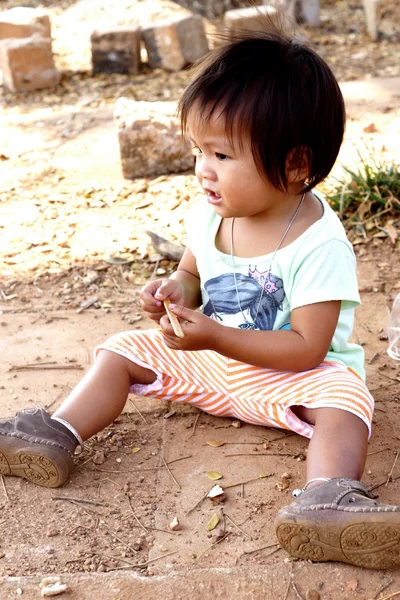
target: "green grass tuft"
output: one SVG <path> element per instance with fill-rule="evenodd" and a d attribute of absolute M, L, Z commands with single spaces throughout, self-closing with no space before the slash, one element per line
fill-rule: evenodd
<path fill-rule="evenodd" d="M 347 231 L 353 231 L 366 237 L 368 232 L 377 231 L 385 232 L 378 237 L 383 237 L 385 233 L 393 240 L 393 231 L 388 231 L 386 226 L 397 227 L 400 223 L 400 166 L 394 163 L 379 162 L 371 155 L 366 159 L 359 153 L 361 164 L 357 171 L 344 167 L 345 172 L 350 176 L 337 181 L 337 185 L 328 196 L 329 203 L 341 219 Z"/>

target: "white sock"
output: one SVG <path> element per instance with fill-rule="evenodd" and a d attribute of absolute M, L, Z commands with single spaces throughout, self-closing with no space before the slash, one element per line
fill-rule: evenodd
<path fill-rule="evenodd" d="M 69 423 L 63 419 L 61 418 L 52 416 L 51 419 L 57 421 L 65 426 L 76 438 L 78 442 L 82 447 L 83 445 L 83 441 L 81 437 L 75 428 Z"/>

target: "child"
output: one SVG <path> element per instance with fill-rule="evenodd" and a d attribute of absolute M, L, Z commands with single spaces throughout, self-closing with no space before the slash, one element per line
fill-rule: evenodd
<path fill-rule="evenodd" d="M 124 408 L 128 393 L 193 404 L 210 413 L 237 418 L 250 423 L 288 429 L 310 438 L 307 466 L 307 481 L 302 490 L 295 490 L 293 503 L 281 509 L 275 522 L 278 540 L 292 556 L 317 561 L 337 560 L 364 567 L 385 568 L 400 564 L 400 507 L 379 505 L 360 481 L 364 469 L 374 402 L 364 383 L 363 349 L 348 341 L 352 329 L 354 308 L 359 304 L 354 253 L 339 220 L 326 202 L 311 190 L 328 175 L 336 159 L 343 137 L 345 117 L 343 98 L 333 74 L 321 58 L 299 41 L 270 30 L 240 36 L 210 53 L 182 97 L 179 106 L 183 130 L 189 134 L 196 152 L 196 174 L 206 197 L 192 208 L 187 219 L 188 246 L 176 271 L 169 279 L 152 281 L 143 287 L 140 295 L 142 308 L 162 329 L 119 333 L 97 348 L 95 364 L 52 417 L 41 409 L 21 411 L 15 418 L 0 421 L 0 474 L 20 476 L 50 488 L 62 485 L 70 474 L 75 447 L 114 421 Z M 185 337 L 176 336 L 162 301 L 170 299 L 172 312 L 178 317 Z"/>

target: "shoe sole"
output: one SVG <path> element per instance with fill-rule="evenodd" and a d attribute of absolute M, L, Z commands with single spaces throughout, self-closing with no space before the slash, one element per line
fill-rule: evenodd
<path fill-rule="evenodd" d="M 62 486 L 68 478 L 73 465 L 72 458 L 65 452 L 61 449 L 50 446 L 44 446 L 27 442 L 19 438 L 4 436 L 0 437 L 0 475 L 21 477 L 35 484 L 43 487 L 54 488 Z M 64 456 L 60 456 L 61 452 Z"/>
<path fill-rule="evenodd" d="M 278 514 L 275 524 L 278 541 L 291 556 L 316 562 L 331 561 L 338 561 L 365 568 L 388 569 L 400 564 L 400 512 L 384 512 L 366 513 L 323 509 L 304 513 L 288 513 Z"/>

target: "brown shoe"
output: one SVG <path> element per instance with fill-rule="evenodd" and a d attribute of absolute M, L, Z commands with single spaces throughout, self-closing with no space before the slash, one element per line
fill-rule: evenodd
<path fill-rule="evenodd" d="M 280 544 L 291 556 L 314 561 L 339 561 L 366 568 L 387 569 L 400 564 L 400 506 L 385 505 L 377 503 L 361 482 L 342 478 L 334 478 L 301 492 L 291 505 L 283 507 L 279 512 L 275 522 L 276 534 Z"/>
<path fill-rule="evenodd" d="M 27 409 L 20 412 L 13 418 L 0 420 L 0 475 L 22 477 L 38 485 L 51 488 L 59 487 L 67 480 L 73 465 L 73 455 L 78 442 L 74 435 L 62 424 L 50 418 L 49 414 L 43 409 Z"/>

